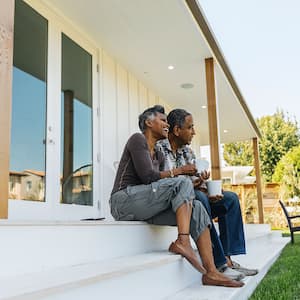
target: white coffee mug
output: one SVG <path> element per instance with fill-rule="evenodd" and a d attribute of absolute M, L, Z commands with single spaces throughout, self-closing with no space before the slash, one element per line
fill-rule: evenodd
<path fill-rule="evenodd" d="M 222 195 L 222 180 L 209 180 L 211 181 L 207 181 L 207 188 L 208 194 L 209 196 L 213 196 Z"/>

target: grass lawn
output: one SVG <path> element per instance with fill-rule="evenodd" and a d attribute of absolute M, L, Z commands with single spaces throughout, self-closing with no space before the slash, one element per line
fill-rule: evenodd
<path fill-rule="evenodd" d="M 250 300 L 293 300 L 300 299 L 300 234 L 295 234 L 295 241 L 294 246 L 290 243 L 284 248 L 281 255 L 268 272 L 265 277 L 258 286 L 254 293 L 250 298 Z"/>

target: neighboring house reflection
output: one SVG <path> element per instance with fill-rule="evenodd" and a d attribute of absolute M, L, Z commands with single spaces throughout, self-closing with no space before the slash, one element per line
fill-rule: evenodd
<path fill-rule="evenodd" d="M 25 170 L 22 172 L 10 171 L 9 180 L 9 198 L 12 199 L 32 200 L 39 201 L 44 201 L 45 189 L 45 183 L 44 181 L 45 177 L 45 173 L 40 171 L 32 170 Z"/>
<path fill-rule="evenodd" d="M 15 171 L 10 171 L 9 178 L 9 199 L 24 200 L 44 201 L 45 193 L 45 172 L 40 171 L 36 170 L 24 170 L 23 172 Z M 70 188 L 71 186 L 71 193 L 74 195 L 78 195 L 83 192 L 92 191 L 92 175 L 91 171 L 81 171 L 76 172 L 70 176 L 69 183 Z M 62 182 L 62 176 L 61 179 Z"/>

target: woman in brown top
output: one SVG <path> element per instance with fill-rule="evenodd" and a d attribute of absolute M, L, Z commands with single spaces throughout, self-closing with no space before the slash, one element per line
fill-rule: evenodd
<path fill-rule="evenodd" d="M 199 271 L 203 273 L 202 280 L 203 284 L 236 287 L 243 286 L 243 283 L 232 280 L 225 276 L 216 269 L 213 259 L 210 237 L 208 228 L 211 224 L 205 209 L 199 201 L 192 201 L 195 197 L 193 185 L 189 179 L 182 175 L 194 175 L 197 171 L 195 165 L 190 164 L 170 170 L 164 171 L 164 155 L 155 149 L 155 145 L 158 140 L 167 138 L 169 126 L 167 122 L 163 107 L 158 105 L 145 110 L 139 117 L 139 126 L 142 132 L 133 134 L 129 139 L 122 154 L 110 200 L 111 212 L 115 219 L 124 221 L 141 220 L 154 223 L 155 217 L 159 215 L 166 216 L 164 225 L 178 225 L 178 238 L 169 246 L 169 251 L 183 256 Z M 190 234 L 196 243 L 204 266 L 202 266 L 190 244 Z M 170 216 L 174 215 L 174 220 Z"/>

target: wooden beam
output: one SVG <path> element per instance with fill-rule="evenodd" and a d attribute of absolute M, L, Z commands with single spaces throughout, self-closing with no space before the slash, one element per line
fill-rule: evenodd
<path fill-rule="evenodd" d="M 15 0 L 0 0 L 0 78 L 0 154 L 0 219 L 7 219 L 8 215 L 8 191 L 9 175 L 10 153 L 10 141 L 11 119 L 12 89 L 13 52 L 13 38 L 14 16 L 14 8 Z"/>
<path fill-rule="evenodd" d="M 262 193 L 262 189 L 261 176 L 260 169 L 259 150 L 258 140 L 257 138 L 253 138 L 253 147 L 254 159 L 254 163 L 256 179 L 257 196 L 258 206 L 259 219 L 259 223 L 262 224 L 264 223 L 263 201 Z"/>
<path fill-rule="evenodd" d="M 218 112 L 218 106 L 216 96 L 215 77 L 214 66 L 214 62 L 213 58 L 205 58 L 206 80 L 207 96 L 208 112 L 209 138 L 210 144 L 211 166 L 211 175 L 212 179 L 221 179 L 220 151 L 219 129 Z"/>

